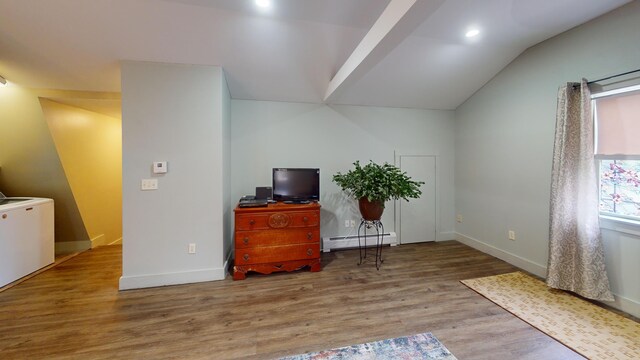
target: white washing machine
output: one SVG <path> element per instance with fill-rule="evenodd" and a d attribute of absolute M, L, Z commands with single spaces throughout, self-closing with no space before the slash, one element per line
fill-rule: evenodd
<path fill-rule="evenodd" d="M 0 192 L 0 287 L 10 283 L 42 268 L 55 262 L 54 247 L 54 203 L 52 199 L 38 198 L 6 198 Z"/>

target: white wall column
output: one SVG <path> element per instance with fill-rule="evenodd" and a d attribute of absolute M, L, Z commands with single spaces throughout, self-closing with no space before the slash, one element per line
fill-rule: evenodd
<path fill-rule="evenodd" d="M 225 234 L 230 234 L 229 222 L 225 222 L 225 207 L 229 202 L 228 186 L 224 180 L 229 154 L 229 97 L 223 71 L 220 67 L 163 64 L 127 61 L 122 63 L 123 203 L 123 274 L 120 280 L 120 289 L 128 289 L 224 279 L 226 272 Z M 152 166 L 153 161 L 168 161 L 167 174 L 153 174 Z M 141 190 L 141 179 L 154 179 L 158 181 L 158 190 Z M 196 244 L 196 253 L 188 253 L 189 244 Z"/>

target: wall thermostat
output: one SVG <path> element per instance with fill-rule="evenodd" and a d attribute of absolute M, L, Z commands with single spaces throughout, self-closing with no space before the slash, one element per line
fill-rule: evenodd
<path fill-rule="evenodd" d="M 159 174 L 162 173 L 167 173 L 167 163 L 166 161 L 163 161 L 159 162 L 153 162 L 153 173 Z"/>

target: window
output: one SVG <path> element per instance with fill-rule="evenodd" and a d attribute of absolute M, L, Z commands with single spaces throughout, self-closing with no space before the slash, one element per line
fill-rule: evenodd
<path fill-rule="evenodd" d="M 595 124 L 596 124 L 595 154 L 599 169 L 600 211 L 602 215 L 640 223 L 640 85 L 606 92 L 593 95 Z"/>
<path fill-rule="evenodd" d="M 630 160 L 600 159 L 599 173 L 600 179 L 600 212 L 610 216 L 617 216 L 627 218 L 634 220 L 640 220 L 640 161 L 636 160 Z"/>

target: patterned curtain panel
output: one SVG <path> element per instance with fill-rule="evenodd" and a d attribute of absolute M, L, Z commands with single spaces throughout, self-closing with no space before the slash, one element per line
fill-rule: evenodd
<path fill-rule="evenodd" d="M 569 83 L 558 90 L 556 129 L 552 173 L 550 219 L 550 243 L 547 282 L 549 287 L 571 291 L 590 299 L 605 301 L 613 301 L 606 272 L 604 254 L 599 224 L 598 189 L 593 148 L 594 136 L 590 92 L 585 79 L 580 83 Z"/>

